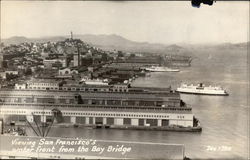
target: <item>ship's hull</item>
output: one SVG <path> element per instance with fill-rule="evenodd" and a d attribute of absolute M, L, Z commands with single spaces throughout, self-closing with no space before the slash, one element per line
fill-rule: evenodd
<path fill-rule="evenodd" d="M 206 95 L 221 96 L 228 96 L 229 94 L 225 92 L 219 92 L 211 91 L 197 90 L 189 90 L 179 89 L 179 87 L 176 91 L 181 93 L 190 94 L 202 95 Z"/>
<path fill-rule="evenodd" d="M 108 86 L 108 83 L 96 82 L 85 82 L 86 85 L 103 85 Z"/>
<path fill-rule="evenodd" d="M 123 129 L 130 130 L 128 129 L 135 130 L 144 130 L 159 131 L 169 131 L 184 132 L 202 132 L 202 128 L 201 126 L 195 127 L 152 127 L 136 126 L 110 126 L 111 129 Z"/>
<path fill-rule="evenodd" d="M 146 68 L 147 71 L 156 72 L 178 72 L 181 70 L 177 69 L 156 69 Z"/>

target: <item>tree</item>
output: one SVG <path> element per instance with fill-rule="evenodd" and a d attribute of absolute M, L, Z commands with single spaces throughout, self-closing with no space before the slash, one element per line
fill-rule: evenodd
<path fill-rule="evenodd" d="M 90 58 L 85 57 L 84 59 L 83 57 L 81 61 L 83 62 L 81 64 L 84 66 L 89 66 L 93 64 L 93 60 L 94 59 Z"/>
<path fill-rule="evenodd" d="M 25 70 L 24 74 L 25 76 L 32 75 L 32 71 L 31 68 L 29 68 Z"/>
<path fill-rule="evenodd" d="M 13 79 L 15 79 L 19 76 L 17 75 L 7 73 L 6 76 L 6 80 L 9 81 Z"/>
<path fill-rule="evenodd" d="M 124 54 L 120 51 L 118 51 L 118 57 L 124 57 Z"/>
<path fill-rule="evenodd" d="M 108 59 L 108 55 L 105 53 L 103 53 L 101 59 L 103 61 L 107 61 Z"/>
<path fill-rule="evenodd" d="M 134 53 L 130 54 L 129 58 L 135 58 L 136 57 Z"/>

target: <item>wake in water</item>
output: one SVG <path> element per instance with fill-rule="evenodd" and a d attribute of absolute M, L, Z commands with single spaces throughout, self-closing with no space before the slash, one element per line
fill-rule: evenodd
<path fill-rule="evenodd" d="M 248 108 L 249 110 L 250 106 L 248 105 L 240 105 L 240 107 L 244 108 Z"/>

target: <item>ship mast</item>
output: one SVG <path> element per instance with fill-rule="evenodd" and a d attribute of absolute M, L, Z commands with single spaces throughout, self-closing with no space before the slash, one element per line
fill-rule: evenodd
<path fill-rule="evenodd" d="M 73 32 L 71 30 L 70 34 L 71 32 L 71 40 L 73 40 Z"/>
<path fill-rule="evenodd" d="M 46 126 L 46 122 L 41 122 L 41 123 L 40 127 L 39 125 L 36 120 L 37 119 L 34 119 L 35 125 L 37 129 L 36 131 L 35 127 L 33 127 L 31 123 L 26 119 L 27 124 L 29 125 L 35 134 L 39 137 L 47 137 L 48 133 L 49 133 L 52 126 L 54 122 L 56 114 L 55 116 L 55 114 L 53 110 L 52 111 L 53 116 L 51 124 L 48 126 Z M 44 110 L 43 108 L 42 117 L 46 116 L 43 114 L 45 114 Z M 32 112 L 32 116 L 34 117 L 34 115 Z"/>

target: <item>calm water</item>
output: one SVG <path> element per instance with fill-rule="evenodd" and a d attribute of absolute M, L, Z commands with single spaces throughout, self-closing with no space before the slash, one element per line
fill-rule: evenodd
<path fill-rule="evenodd" d="M 185 144 L 185 155 L 191 158 L 207 159 L 205 158 L 223 159 L 227 158 L 234 159 L 246 159 L 248 155 L 248 123 L 247 124 L 248 119 L 249 107 L 247 103 L 247 87 L 248 85 L 246 60 L 244 59 L 237 59 L 237 63 L 233 63 L 225 59 L 211 60 L 194 60 L 192 63 L 192 67 L 186 68 L 182 68 L 180 73 L 152 73 L 150 77 L 140 78 L 136 79 L 133 83 L 134 86 L 141 86 L 168 87 L 170 84 L 174 89 L 182 82 L 189 82 L 194 83 L 203 82 L 209 84 L 218 84 L 222 86 L 228 91 L 230 95 L 225 97 L 215 96 L 210 96 L 188 95 L 182 94 L 181 97 L 186 103 L 192 106 L 194 115 L 200 120 L 203 127 L 202 133 L 184 133 L 160 131 L 144 131 L 122 130 L 105 130 L 85 129 L 75 128 L 77 129 L 53 128 L 49 136 L 55 136 L 80 137 L 109 140 L 154 142 L 159 143 L 166 143 Z"/>

